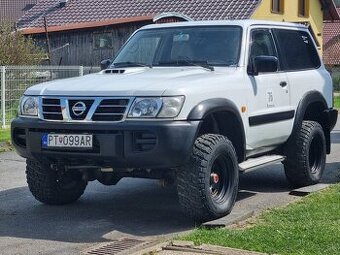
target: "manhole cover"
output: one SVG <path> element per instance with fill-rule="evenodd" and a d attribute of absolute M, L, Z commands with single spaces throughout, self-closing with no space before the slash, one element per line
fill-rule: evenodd
<path fill-rule="evenodd" d="M 82 254 L 89 255 L 116 255 L 138 246 L 146 243 L 147 242 L 135 239 L 131 239 L 123 238 L 125 239 L 117 240 L 112 242 L 99 245 L 82 252 Z"/>

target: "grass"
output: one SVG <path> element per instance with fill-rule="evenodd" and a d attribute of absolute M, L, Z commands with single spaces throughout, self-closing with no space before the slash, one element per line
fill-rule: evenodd
<path fill-rule="evenodd" d="M 301 255 L 310 254 L 340 254 L 340 183 L 322 192 L 311 195 L 299 201 L 284 208 L 276 209 L 266 212 L 252 223 L 242 227 L 237 227 L 229 229 L 213 229 L 211 230 L 203 228 L 198 229 L 184 238 L 186 240 L 193 241 L 197 244 L 205 243 L 236 248 L 273 254 L 297 254 Z"/>
<path fill-rule="evenodd" d="M 12 150 L 11 144 L 10 139 L 11 141 L 10 133 L 10 129 L 1 129 L 0 127 L 0 152 L 2 152 Z"/>
<path fill-rule="evenodd" d="M 1 129 L 0 127 L 0 143 L 5 142 L 9 142 L 10 140 L 10 129 Z"/>
<path fill-rule="evenodd" d="M 334 99 L 334 107 L 338 109 L 340 109 L 340 96 L 335 96 Z"/>

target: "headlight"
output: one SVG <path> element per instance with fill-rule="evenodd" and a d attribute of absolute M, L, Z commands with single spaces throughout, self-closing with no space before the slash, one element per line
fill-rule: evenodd
<path fill-rule="evenodd" d="M 164 118 L 171 118 L 176 117 L 179 113 L 183 105 L 184 101 L 184 96 L 177 97 L 173 97 L 151 98 L 136 98 L 130 110 L 128 117 L 133 118 L 153 118 L 157 117 Z"/>
<path fill-rule="evenodd" d="M 136 118 L 141 118 L 156 117 L 162 105 L 162 100 L 159 98 L 136 98 L 134 102 L 129 114 L 129 117 Z"/>
<path fill-rule="evenodd" d="M 38 97 L 27 96 L 23 96 L 25 97 L 22 97 L 20 105 L 20 114 L 26 116 L 38 116 L 38 107 L 39 109 L 38 101 Z"/>
<path fill-rule="evenodd" d="M 159 114 L 158 113 L 158 117 L 165 118 L 172 118 L 177 116 L 180 112 L 182 108 L 184 101 L 184 96 L 181 96 L 177 97 L 166 97 L 162 98 L 163 100 L 163 105 L 161 110 Z"/>

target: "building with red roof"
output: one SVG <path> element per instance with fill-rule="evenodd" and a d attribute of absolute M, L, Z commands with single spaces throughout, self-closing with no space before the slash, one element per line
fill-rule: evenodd
<path fill-rule="evenodd" d="M 200 0 L 78 0 L 38 0 L 35 5 L 21 17 L 17 24 L 17 29 L 24 34 L 34 37 L 40 45 L 50 50 L 51 64 L 98 66 L 101 60 L 114 56 L 123 44 L 135 30 L 145 25 L 155 22 L 169 22 L 189 20 L 216 20 L 239 19 L 260 19 L 301 23 L 307 25 L 316 40 L 321 52 L 322 49 L 322 36 L 323 20 L 339 20 L 340 16 L 332 0 L 216 0 L 210 1 Z M 47 47 L 46 32 L 48 32 L 50 47 Z"/>

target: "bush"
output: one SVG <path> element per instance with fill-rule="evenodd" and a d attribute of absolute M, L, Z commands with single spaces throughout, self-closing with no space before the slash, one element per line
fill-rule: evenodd
<path fill-rule="evenodd" d="M 334 91 L 340 92 L 340 76 L 335 76 L 337 77 L 333 77 L 333 83 Z"/>
<path fill-rule="evenodd" d="M 17 31 L 13 32 L 12 28 L 9 24 L 5 23 L 0 23 L 0 65 L 36 65 L 40 63 L 45 54 L 41 48 L 37 47 L 32 39 L 23 35 Z"/>

